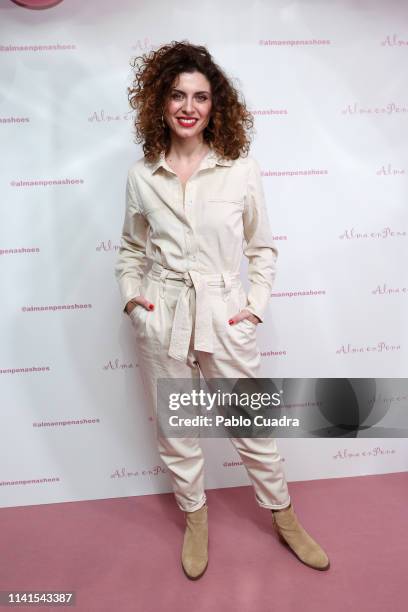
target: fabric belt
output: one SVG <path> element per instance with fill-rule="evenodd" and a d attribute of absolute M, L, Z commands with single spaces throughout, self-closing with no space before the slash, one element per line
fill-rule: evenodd
<path fill-rule="evenodd" d="M 240 285 L 240 274 L 225 272 L 214 274 L 209 274 L 191 270 L 184 273 L 165 268 L 158 262 L 154 262 L 148 274 L 160 280 L 160 297 L 164 299 L 166 279 L 178 280 L 184 283 L 177 300 L 171 333 L 168 355 L 173 358 L 182 361 L 186 361 L 192 332 L 192 320 L 190 316 L 190 297 L 191 291 L 195 290 L 195 316 L 194 327 L 195 331 L 194 344 L 195 350 L 213 353 L 213 338 L 212 309 L 207 286 L 215 286 L 224 287 L 223 300 L 228 301 L 231 287 Z"/>

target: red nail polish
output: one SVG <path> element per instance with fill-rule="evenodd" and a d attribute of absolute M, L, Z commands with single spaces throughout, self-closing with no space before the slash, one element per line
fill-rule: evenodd
<path fill-rule="evenodd" d="M 233 319 L 231 319 L 228 321 L 230 325 L 234 323 Z"/>
<path fill-rule="evenodd" d="M 149 309 L 152 310 L 154 309 L 154 305 L 153 304 L 149 304 Z"/>

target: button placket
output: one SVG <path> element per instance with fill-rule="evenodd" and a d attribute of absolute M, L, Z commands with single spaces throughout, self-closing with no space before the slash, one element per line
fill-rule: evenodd
<path fill-rule="evenodd" d="M 194 209 L 192 208 L 193 196 L 194 185 L 190 184 L 192 177 L 190 177 L 186 184 L 184 198 L 185 205 L 184 209 L 186 218 L 189 224 L 186 228 L 186 239 L 187 255 L 192 261 L 196 261 L 195 249 L 196 251 L 194 231 L 192 226 L 194 222 Z"/>

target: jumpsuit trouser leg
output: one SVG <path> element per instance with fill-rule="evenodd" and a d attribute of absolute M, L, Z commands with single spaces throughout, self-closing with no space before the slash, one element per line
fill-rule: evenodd
<path fill-rule="evenodd" d="M 178 279 L 159 277 L 159 273 L 149 272 L 144 279 L 141 294 L 154 304 L 154 311 L 148 311 L 138 304 L 130 314 L 137 341 L 138 365 L 150 414 L 154 419 L 159 454 L 170 475 L 176 501 L 180 509 L 186 512 L 192 512 L 202 507 L 206 501 L 204 481 L 204 457 L 198 438 L 169 438 L 161 436 L 157 430 L 157 382 L 159 378 L 190 379 L 199 386 L 200 374 L 205 378 L 257 378 L 260 374 L 260 354 L 256 339 L 256 325 L 245 319 L 229 327 L 228 319 L 246 306 L 246 296 L 240 281 L 226 290 L 221 284 L 206 284 L 207 303 L 211 306 L 213 352 L 194 350 L 195 334 L 196 295 L 194 289 L 188 292 L 188 305 L 187 314 L 192 331 L 185 360 L 174 359 L 168 353 L 176 307 L 185 283 Z M 274 438 L 229 438 L 240 455 L 254 488 L 256 502 L 263 508 L 278 509 L 289 506 L 290 498 L 281 458 Z"/>

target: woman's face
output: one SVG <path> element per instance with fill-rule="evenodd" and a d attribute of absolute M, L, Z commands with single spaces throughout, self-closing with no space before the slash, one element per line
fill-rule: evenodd
<path fill-rule="evenodd" d="M 196 71 L 192 73 L 183 72 L 178 75 L 173 83 L 168 96 L 163 115 L 165 121 L 171 130 L 172 134 L 180 138 L 187 138 L 196 137 L 207 125 L 209 121 L 212 104 L 210 83 L 202 73 Z"/>

